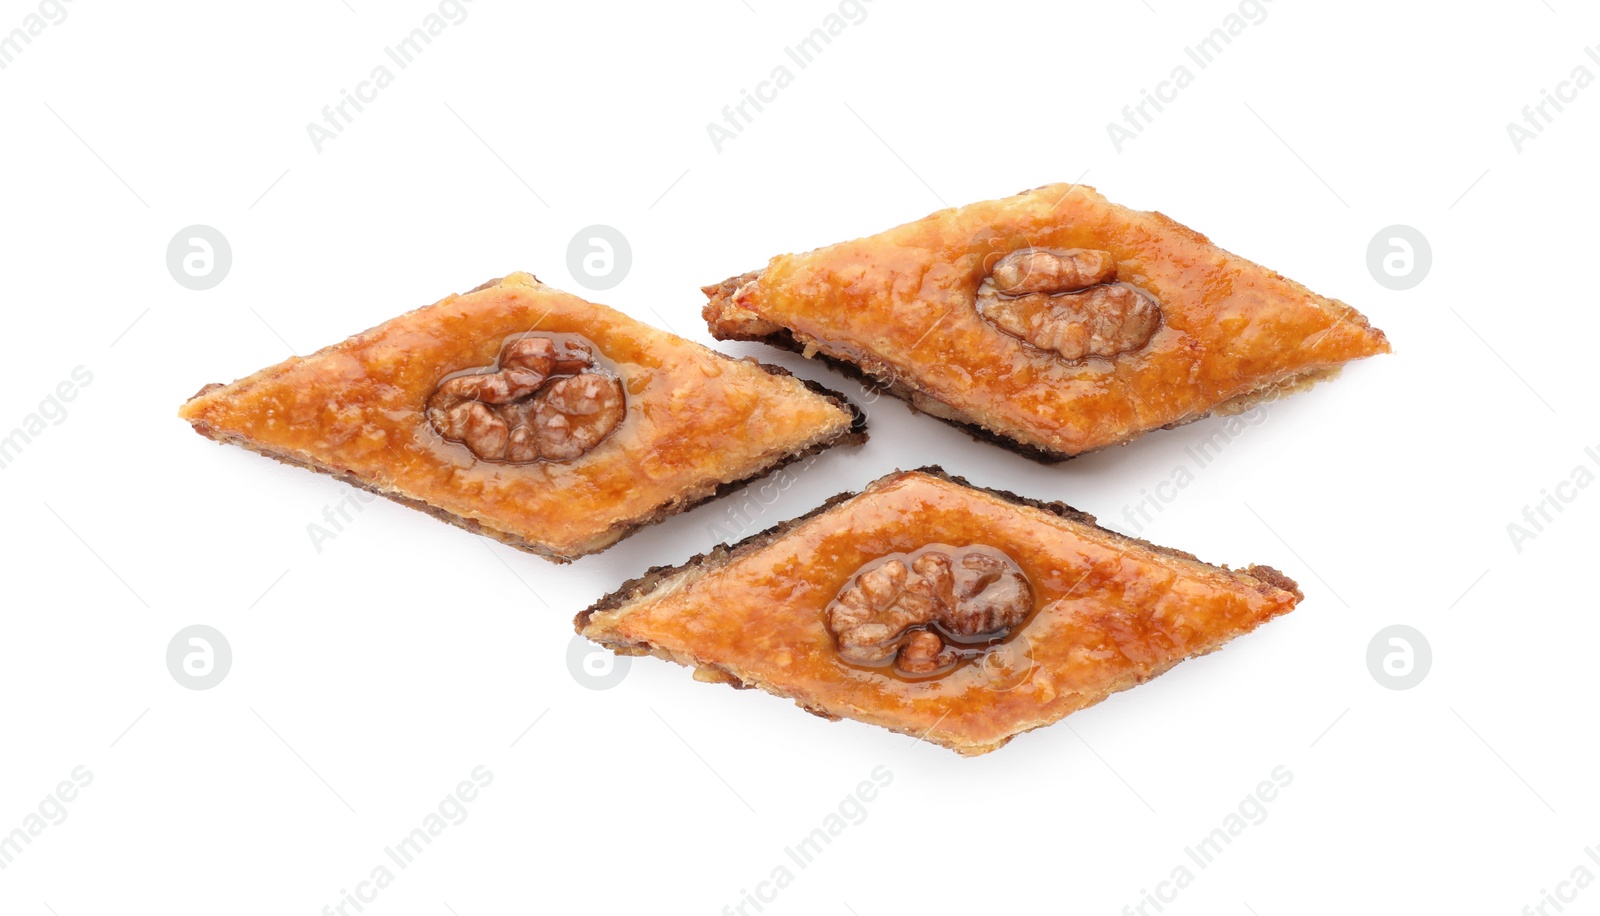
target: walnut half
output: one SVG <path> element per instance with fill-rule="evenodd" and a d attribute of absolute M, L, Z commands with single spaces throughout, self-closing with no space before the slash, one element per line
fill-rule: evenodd
<path fill-rule="evenodd" d="M 1132 286 L 1114 282 L 1118 265 L 1110 252 L 1088 249 L 1022 248 L 1003 256 L 977 290 L 976 311 L 1000 330 L 1038 349 L 1050 351 L 1067 360 L 1113 356 L 1145 346 L 1160 324 L 1161 310 L 1152 296 Z"/>
<path fill-rule="evenodd" d="M 903 675 L 922 677 L 948 672 L 963 660 L 980 655 L 990 645 L 1002 640 L 1033 613 L 1033 592 L 1022 570 L 1005 554 L 988 546 L 950 547 L 931 544 L 908 555 L 894 555 L 871 562 L 857 572 L 826 610 L 827 625 L 845 662 L 871 666 L 891 665 Z"/>
<path fill-rule="evenodd" d="M 496 365 L 452 376 L 442 382 L 428 401 L 426 413 L 435 430 L 445 439 L 462 443 L 481 460 L 517 462 L 572 460 L 590 451 L 620 425 L 625 415 L 625 397 L 619 378 L 596 365 L 591 346 L 583 341 L 526 335 L 509 341 Z"/>

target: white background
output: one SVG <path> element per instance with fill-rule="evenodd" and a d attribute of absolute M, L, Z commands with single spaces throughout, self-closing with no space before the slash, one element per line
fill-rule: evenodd
<path fill-rule="evenodd" d="M 932 4 L 876 0 L 804 71 L 782 53 L 839 8 L 826 2 L 519 4 L 478 0 L 319 154 L 305 130 L 437 4 L 315 0 L 264 4 L 75 2 L 0 73 L 4 166 L 0 433 L 20 424 L 79 365 L 94 378 L 0 475 L 5 527 L 0 686 L 0 833 L 18 826 L 80 764 L 94 780 L 0 875 L 0 913 L 69 916 L 116 912 L 316 914 L 351 890 L 479 764 L 494 780 L 367 912 L 475 916 L 512 912 L 723 912 L 786 863 L 795 874 L 766 912 L 873 915 L 920 909 L 1123 913 L 1184 863 L 1195 873 L 1167 913 L 1519 912 L 1584 864 L 1595 835 L 1592 572 L 1600 491 L 1590 486 L 1520 551 L 1506 529 L 1600 447 L 1592 400 L 1594 155 L 1600 88 L 1587 88 L 1519 153 L 1505 127 L 1587 59 L 1600 16 L 1575 1 L 1275 3 L 1203 71 L 1183 53 L 1239 7 L 1226 2 Z M 1122 204 L 1165 211 L 1235 251 L 1362 309 L 1397 350 L 1267 411 L 1142 532 L 1215 562 L 1275 564 L 1304 584 L 1301 608 L 1217 653 L 977 760 L 856 723 L 825 723 L 767 695 L 695 683 L 683 668 L 641 658 L 613 690 L 589 690 L 568 669 L 572 615 L 628 577 L 707 549 L 726 504 L 707 505 L 569 567 L 556 567 L 379 500 L 318 552 L 306 528 L 351 493 L 339 483 L 200 440 L 174 414 L 186 396 L 517 268 L 584 294 L 565 264 L 568 242 L 585 225 L 616 226 L 634 250 L 627 279 L 593 298 L 706 343 L 698 286 L 762 265 L 768 256 L 871 233 L 940 208 L 1079 177 Z M 758 522 L 778 522 L 897 467 L 936 462 L 979 483 L 1067 501 L 1114 524 L 1219 426 L 1211 420 L 1058 466 L 1036 466 L 883 399 L 870 405 L 872 442 L 825 455 Z M 167 641 L 194 622 L 216 626 L 233 645 L 232 673 L 209 691 L 185 690 L 166 670 Z M 195 223 L 217 227 L 232 243 L 232 272 L 209 292 L 180 288 L 164 264 L 169 239 Z M 1414 690 L 1388 690 L 1367 671 L 1368 641 L 1395 622 L 1416 626 L 1433 645 L 1433 670 Z M 1432 243 L 1432 272 L 1414 290 L 1389 291 L 1367 272 L 1367 244 L 1390 224 L 1413 225 Z M 808 869 L 784 856 L 877 766 L 894 780 Z M 1184 857 L 1280 764 L 1294 780 L 1208 869 Z M 1195 80 L 1119 153 L 1104 127 L 1182 63 Z M 719 153 L 705 127 L 781 63 L 796 79 Z M 753 345 L 729 345 L 853 394 L 861 388 L 823 367 Z M 3 0 L 0 31 L 22 24 L 36 1 Z"/>

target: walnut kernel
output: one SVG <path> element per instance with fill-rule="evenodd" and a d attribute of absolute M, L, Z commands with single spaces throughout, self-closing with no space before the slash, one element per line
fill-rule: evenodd
<path fill-rule="evenodd" d="M 1162 319 L 1159 306 L 1151 295 L 1128 284 L 1114 283 L 1117 265 L 1110 252 L 1086 249 L 1022 248 L 1003 257 L 979 286 L 975 306 L 981 315 L 1000 330 L 1036 348 L 1053 352 L 1066 360 L 1113 356 L 1145 346 L 1154 334 Z"/>
<path fill-rule="evenodd" d="M 1115 279 L 1117 269 L 1116 259 L 1108 252 L 1090 249 L 1065 249 L 1024 248 L 1009 253 L 996 263 L 990 275 L 996 291 L 1005 295 L 1023 295 L 1031 293 L 1056 293 L 1077 291 Z"/>
<path fill-rule="evenodd" d="M 895 556 L 872 562 L 858 572 L 830 605 L 825 616 L 841 657 L 849 663 L 867 665 L 892 664 L 898 672 L 910 676 L 926 676 L 947 672 L 963 659 L 975 656 L 1025 621 L 1033 609 L 1033 593 L 1023 572 L 1008 556 L 991 548 L 979 546 L 960 548 L 930 545 L 907 556 Z"/>
<path fill-rule="evenodd" d="M 434 428 L 447 440 L 461 442 L 479 459 L 516 462 L 573 460 L 591 450 L 620 425 L 626 412 L 622 383 L 615 375 L 596 366 L 591 347 L 582 341 L 538 336 L 517 337 L 505 347 L 496 366 L 446 379 L 429 399 L 426 412 Z"/>

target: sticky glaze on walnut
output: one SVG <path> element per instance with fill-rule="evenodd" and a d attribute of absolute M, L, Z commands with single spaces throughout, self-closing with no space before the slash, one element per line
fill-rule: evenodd
<path fill-rule="evenodd" d="M 508 339 L 495 365 L 446 377 L 429 399 L 426 412 L 435 430 L 445 439 L 461 443 L 482 460 L 522 463 L 536 461 L 570 461 L 590 451 L 619 426 L 625 415 L 625 398 L 621 382 L 614 374 L 596 364 L 592 345 L 583 340 L 535 335 Z"/>
<path fill-rule="evenodd" d="M 1036 348 L 1052 352 L 1067 360 L 1113 356 L 1144 347 L 1159 327 L 1161 311 L 1153 296 L 1132 286 L 1116 282 L 1117 262 L 1109 252 L 1090 249 L 1029 248 L 1015 250 L 999 260 L 979 287 L 975 307 L 983 317 L 1000 330 Z"/>
<path fill-rule="evenodd" d="M 963 661 L 983 655 L 990 646 L 1002 641 L 1033 613 L 1034 593 L 1024 573 L 1008 555 L 991 547 L 976 545 L 957 548 L 935 544 L 904 555 L 892 555 L 872 561 L 856 572 L 826 610 L 826 619 L 842 659 L 852 664 L 877 667 L 892 666 L 897 673 L 912 677 L 927 677 L 947 673 Z"/>

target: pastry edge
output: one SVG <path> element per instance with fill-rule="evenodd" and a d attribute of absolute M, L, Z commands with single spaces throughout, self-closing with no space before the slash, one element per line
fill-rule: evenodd
<path fill-rule="evenodd" d="M 564 564 L 605 550 L 640 530 L 714 500 L 767 477 L 789 465 L 839 445 L 858 445 L 868 440 L 864 411 L 846 396 L 780 367 L 750 360 L 771 375 L 794 378 L 808 390 L 851 415 L 850 426 L 831 436 L 823 436 L 789 451 L 744 478 L 703 485 L 684 492 L 640 516 L 620 521 L 579 544 L 572 552 L 561 552 L 512 532 L 502 530 L 382 486 L 363 477 L 299 455 L 259 445 L 246 437 L 222 432 L 203 419 L 184 418 L 198 434 L 219 444 L 236 446 L 284 464 L 324 474 L 470 532 L 487 537 L 558 564 Z M 186 401 L 185 406 L 227 385 L 212 382 Z M 486 288 L 500 281 L 491 281 L 478 289 Z M 716 354 L 727 359 L 737 359 L 723 354 Z"/>
<path fill-rule="evenodd" d="M 894 372 L 825 351 L 820 342 L 807 340 L 790 328 L 764 318 L 738 304 L 739 294 L 762 278 L 764 267 L 701 288 L 708 300 L 701 313 L 715 339 L 761 343 L 821 361 L 863 385 L 880 390 L 907 403 L 912 413 L 923 413 L 958 428 L 976 440 L 997 445 L 1040 464 L 1057 464 L 1078 456 L 1129 443 L 1156 429 L 1173 429 L 1211 417 L 1241 414 L 1260 404 L 1305 391 L 1339 375 L 1347 361 L 1288 374 L 1225 399 L 1208 409 L 1160 426 L 1142 429 L 1121 440 L 1077 452 L 1066 452 L 1019 438 L 1012 432 L 993 429 L 961 409 L 901 379 Z M 1359 311 L 1337 300 L 1326 300 L 1342 308 L 1341 320 L 1352 321 L 1375 336 L 1381 347 L 1374 355 L 1393 352 L 1386 335 Z M 1189 233 L 1208 246 L 1215 243 L 1161 213 L 1155 214 L 1175 228 Z M 1276 277 L 1281 275 L 1262 267 Z"/>
<path fill-rule="evenodd" d="M 840 492 L 810 511 L 734 542 L 720 544 L 677 565 L 656 566 L 629 580 L 575 616 L 575 632 L 620 655 L 649 655 L 690 668 L 696 681 L 726 684 L 738 689 L 758 688 L 776 696 L 793 700 L 799 708 L 833 722 L 846 717 L 809 703 L 807 697 L 774 683 L 743 679 L 719 665 L 649 643 L 610 639 L 589 631 L 596 614 L 626 615 L 629 605 L 652 596 L 660 589 L 681 587 L 767 546 L 811 520 L 873 488 L 909 473 L 921 473 L 1000 498 L 1010 504 L 1036 509 L 1088 527 L 1120 543 L 1134 545 L 1238 581 L 1243 577 L 1255 580 L 1251 585 L 1264 594 L 1280 590 L 1294 596 L 1296 605 L 1305 598 L 1296 581 L 1271 566 L 1255 565 L 1236 570 L 1203 561 L 1191 553 L 1157 544 L 1099 526 L 1096 517 L 1061 502 L 1033 499 L 1006 490 L 977 486 L 935 464 L 907 470 L 897 470 L 873 480 L 858 491 Z M 922 731 L 873 716 L 860 716 L 857 721 L 926 740 L 966 756 L 978 756 L 999 749 L 1019 735 L 1057 723 L 1068 714 L 1034 722 L 995 742 L 984 744 L 949 740 L 945 735 Z M 1144 675 L 1133 674 L 1120 679 L 1072 712 L 1079 712 L 1123 691 L 1156 678 L 1180 663 L 1215 651 L 1254 628 L 1226 638 L 1214 646 L 1168 661 Z"/>

